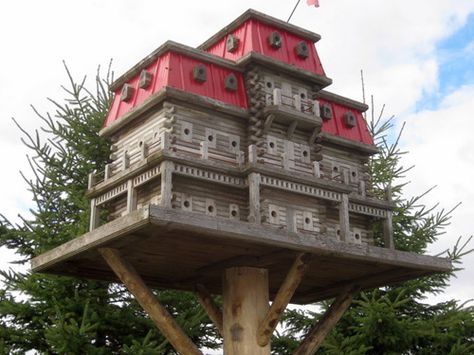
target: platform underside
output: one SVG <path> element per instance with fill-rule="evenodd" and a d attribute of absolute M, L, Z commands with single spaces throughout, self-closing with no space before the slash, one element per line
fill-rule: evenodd
<path fill-rule="evenodd" d="M 31 261 L 33 271 L 72 276 L 82 278 L 117 281 L 116 277 L 99 254 L 97 249 L 101 247 L 115 248 L 131 263 L 149 286 L 193 291 L 198 283 L 205 285 L 211 293 L 221 294 L 222 270 L 234 266 L 255 266 L 269 269 L 270 296 L 276 293 L 297 254 L 305 251 L 313 255 L 309 269 L 292 299 L 292 303 L 308 303 L 333 297 L 340 293 L 348 284 L 356 283 L 363 289 L 395 284 L 407 280 L 436 273 L 449 271 L 452 266 L 448 259 L 329 240 L 323 237 L 308 236 L 234 220 L 206 216 L 151 205 L 113 221 L 35 258 Z"/>

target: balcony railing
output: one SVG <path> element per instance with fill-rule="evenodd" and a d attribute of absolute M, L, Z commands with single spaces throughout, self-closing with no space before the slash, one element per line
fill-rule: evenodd
<path fill-rule="evenodd" d="M 290 107 L 295 109 L 298 111 L 311 115 L 320 116 L 319 100 L 304 99 L 299 95 L 295 95 L 291 96 L 283 94 L 281 89 L 275 88 L 272 94 L 266 94 L 266 101 L 267 105 L 280 105 Z"/>

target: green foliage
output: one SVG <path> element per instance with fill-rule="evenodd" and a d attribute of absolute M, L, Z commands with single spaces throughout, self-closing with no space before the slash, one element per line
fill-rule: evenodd
<path fill-rule="evenodd" d="M 21 223 L 15 225 L 0 215 L 0 246 L 15 250 L 19 264 L 28 264 L 31 258 L 88 231 L 89 217 L 89 202 L 85 195 L 89 173 L 94 170 L 102 171 L 110 156 L 110 142 L 98 136 L 112 98 L 107 87 L 112 79 L 110 69 L 103 80 L 97 72 L 94 91 L 87 90 L 85 78 L 77 84 L 66 67 L 69 83 L 64 89 L 66 96 L 62 101 L 49 100 L 54 108 L 54 114 L 42 114 L 34 109 L 35 114 L 42 121 L 42 129 L 31 134 L 18 125 L 23 135 L 22 140 L 32 154 L 27 158 L 32 172 L 23 176 L 32 194 L 34 204 L 30 218 L 20 218 Z M 153 354 L 173 354 L 173 350 L 123 286 L 112 284 L 51 275 L 24 273 L 12 270 L 1 270 L 0 309 L 0 354 L 23 354 L 31 349 L 48 354 Z M 215 333 L 198 302 L 192 294 L 166 291 L 156 291 L 159 297 L 198 346 L 216 347 Z"/>
<path fill-rule="evenodd" d="M 30 350 L 51 354 L 172 354 L 173 350 L 127 291 L 121 285 L 9 270 L 0 270 L 0 354 L 23 354 Z M 34 206 L 28 219 L 20 217 L 20 224 L 14 224 L 0 215 L 0 246 L 15 250 L 19 264 L 28 263 L 31 258 L 88 231 L 89 201 L 85 196 L 88 172 L 103 170 L 110 153 L 109 142 L 98 136 L 111 100 L 108 86 L 112 78 L 109 70 L 104 80 L 97 74 L 94 93 L 86 89 L 84 80 L 77 84 L 66 67 L 69 80 L 65 99 L 61 101 L 50 100 L 55 109 L 54 115 L 35 113 L 43 124 L 41 132 L 28 133 L 18 125 L 23 134 L 23 141 L 30 150 L 31 177 L 23 176 L 33 197 Z M 433 305 L 424 303 L 427 297 L 443 292 L 455 271 L 406 282 L 400 287 L 387 287 L 361 294 L 328 337 L 318 353 L 331 355 L 394 354 L 442 354 L 461 355 L 474 353 L 474 308 L 468 304 L 460 304 L 454 300 Z M 453 211 L 423 206 L 422 199 L 429 191 L 409 199 L 403 196 L 404 178 L 411 168 L 404 168 L 400 162 L 405 152 L 398 147 L 399 137 L 390 145 L 386 136 L 392 129 L 392 119 L 383 122 L 381 117 L 373 117 L 369 125 L 381 151 L 370 162 L 373 195 L 382 198 L 389 187 L 396 206 L 394 213 L 394 236 L 397 249 L 421 253 L 443 234 Z M 193 294 L 168 291 L 154 291 L 194 342 L 200 347 L 217 348 L 220 343 L 216 333 Z M 298 345 L 301 338 L 328 307 L 330 303 L 324 302 L 317 311 L 293 310 L 285 312 L 282 329 L 274 336 L 272 351 L 276 354 L 290 354 Z M 467 243 L 459 241 L 447 255 L 457 266 L 466 252 Z M 373 232 L 376 243 L 382 244 L 382 225 L 374 225 Z"/>

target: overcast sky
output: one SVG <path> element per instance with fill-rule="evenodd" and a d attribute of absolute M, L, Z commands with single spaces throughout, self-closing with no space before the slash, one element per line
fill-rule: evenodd
<path fill-rule="evenodd" d="M 436 253 L 452 245 L 460 235 L 467 237 L 473 234 L 474 200 L 474 152 L 472 136 L 474 125 L 474 0 L 419 0 L 411 1 L 389 0 L 320 0 L 321 8 L 308 7 L 303 0 L 290 21 L 294 24 L 321 34 L 323 39 L 316 45 L 325 70 L 335 83 L 328 89 L 361 101 L 360 69 L 364 70 L 367 93 L 375 93 L 377 110 L 385 102 L 387 113 L 397 115 L 397 126 L 406 121 L 406 130 L 402 143 L 410 153 L 405 159 L 405 165 L 417 165 L 409 174 L 410 185 L 406 189 L 407 196 L 419 193 L 434 185 L 439 185 L 424 201 L 428 204 L 440 203 L 446 210 L 461 202 L 446 233 L 429 251 Z M 41 124 L 29 107 L 33 105 L 43 112 L 53 109 L 45 98 L 62 99 L 60 85 L 68 83 L 61 60 L 65 61 L 77 79 L 87 74 L 91 82 L 99 64 L 106 66 L 112 57 L 116 78 L 169 38 L 190 46 L 197 46 L 247 9 L 253 8 L 286 21 L 296 1 L 257 0 L 221 1 L 130 1 L 114 0 L 52 1 L 15 0 L 0 2 L 1 55 L 0 60 L 0 152 L 2 171 L 0 189 L 0 212 L 13 220 L 32 206 L 31 197 L 20 177 L 19 170 L 27 170 L 26 151 L 20 141 L 20 135 L 10 118 L 14 117 L 30 131 Z M 465 258 L 466 270 L 460 273 L 445 295 L 437 296 L 436 301 L 454 298 L 465 300 L 474 297 L 474 254 Z M 4 267 L 12 257 L 7 251 L 0 250 L 0 267 Z"/>

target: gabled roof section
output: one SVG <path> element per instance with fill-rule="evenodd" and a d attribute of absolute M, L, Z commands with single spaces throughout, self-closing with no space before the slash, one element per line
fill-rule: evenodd
<path fill-rule="evenodd" d="M 299 69 L 311 74 L 312 80 L 320 88 L 330 85 L 333 81 L 326 76 L 314 44 L 321 38 L 318 34 L 306 30 L 253 10 L 249 10 L 224 28 L 200 46 L 198 48 L 220 57 L 240 63 L 245 58 L 257 56 L 291 68 Z"/>
<path fill-rule="evenodd" d="M 349 147 L 364 151 L 369 154 L 373 154 L 377 152 L 373 139 L 362 113 L 368 109 L 368 105 L 324 90 L 322 90 L 316 93 L 316 97 L 319 101 L 323 112 L 327 106 L 332 114 L 326 115 L 322 112 L 321 114 L 323 122 L 322 129 L 323 135 L 325 139 L 339 144 L 343 144 L 345 140 L 356 142 L 360 146 L 351 146 Z"/>
<path fill-rule="evenodd" d="M 115 94 L 113 101 L 104 124 L 104 129 L 112 125 L 119 127 L 114 123 L 146 102 L 154 95 L 168 87 L 204 97 L 243 109 L 247 109 L 247 99 L 242 72 L 235 63 L 175 42 L 168 41 L 128 71 L 113 83 L 111 87 Z"/>
<path fill-rule="evenodd" d="M 262 23 L 273 26 L 286 31 L 304 39 L 308 40 L 314 43 L 318 42 L 322 37 L 318 34 L 307 30 L 276 18 L 270 16 L 253 9 L 249 9 L 228 25 L 223 28 L 199 46 L 198 49 L 207 50 L 221 39 L 235 30 L 250 19 L 255 19 Z"/>

